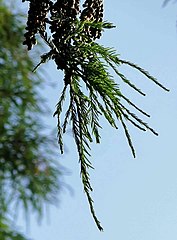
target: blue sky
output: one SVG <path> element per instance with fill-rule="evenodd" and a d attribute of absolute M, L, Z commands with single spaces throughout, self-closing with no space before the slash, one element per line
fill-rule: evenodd
<path fill-rule="evenodd" d="M 60 195 L 60 202 L 58 208 L 50 207 L 49 215 L 46 215 L 40 226 L 35 220 L 35 216 L 31 217 L 30 231 L 26 234 L 35 240 L 108 240 L 159 240 L 176 239 L 177 233 L 177 145 L 176 137 L 177 133 L 176 123 L 177 119 L 177 32 L 175 25 L 177 17 L 177 4 L 169 3 L 166 8 L 162 8 L 162 0 L 152 1 L 128 0 L 120 1 L 114 0 L 110 1 L 105 0 L 105 19 L 114 23 L 118 28 L 106 31 L 100 43 L 116 48 L 122 58 L 137 63 L 148 71 L 170 89 L 170 93 L 166 93 L 136 71 L 126 67 L 121 68 L 123 72 L 148 94 L 145 98 L 139 96 L 121 84 L 124 93 L 151 115 L 147 122 L 159 132 L 158 138 L 149 132 L 143 133 L 130 126 L 130 130 L 137 153 L 137 158 L 133 159 L 121 126 L 117 132 L 103 121 L 102 139 L 101 144 L 92 146 L 92 160 L 95 170 L 90 171 L 92 184 L 94 191 L 92 195 L 97 215 L 104 228 L 104 232 L 99 232 L 91 216 L 86 198 L 83 190 L 79 173 L 78 156 L 72 138 L 69 134 L 64 138 L 68 151 L 63 157 L 59 157 L 61 164 L 67 168 L 70 173 L 64 177 L 64 182 L 70 185 L 72 192 L 64 188 Z M 45 88 L 44 95 L 48 96 L 50 108 L 54 111 L 61 88 L 62 75 L 56 71 L 52 64 L 48 64 L 46 68 L 52 80 L 57 82 L 57 86 L 53 89 L 49 87 Z M 48 123 L 55 127 L 56 121 L 52 117 L 47 119 Z"/>

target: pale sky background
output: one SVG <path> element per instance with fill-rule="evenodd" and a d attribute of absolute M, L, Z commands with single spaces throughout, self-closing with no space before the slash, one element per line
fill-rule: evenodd
<path fill-rule="evenodd" d="M 144 119 L 159 132 L 159 137 L 155 136 L 149 132 L 144 133 L 130 126 L 130 130 L 137 154 L 137 158 L 133 159 L 121 126 L 117 132 L 103 121 L 102 139 L 101 144 L 92 146 L 92 160 L 95 170 L 90 171 L 92 184 L 94 191 L 92 195 L 97 215 L 104 228 L 104 232 L 99 232 L 91 216 L 86 197 L 84 193 L 79 173 L 80 169 L 76 148 L 70 135 L 66 135 L 65 142 L 68 150 L 64 157 L 59 157 L 61 164 L 67 168 L 70 173 L 64 177 L 63 181 L 72 187 L 72 195 L 66 188 L 61 192 L 59 208 L 50 207 L 49 216 L 46 215 L 40 226 L 32 215 L 31 222 L 27 235 L 36 240 L 163 240 L 176 239 L 177 232 L 177 123 L 177 30 L 175 25 L 177 18 L 177 4 L 169 3 L 166 8 L 162 8 L 162 0 L 151 0 L 147 1 L 137 0 L 126 0 L 122 1 L 114 0 L 105 0 L 105 19 L 115 24 L 118 28 L 111 30 L 107 30 L 101 40 L 102 44 L 116 48 L 122 58 L 137 63 L 146 69 L 171 90 L 170 93 L 166 93 L 136 71 L 126 67 L 121 70 L 148 94 L 144 98 L 136 94 L 127 87 L 123 91 L 134 101 L 151 115 L 150 119 Z M 48 98 L 50 107 L 54 112 L 61 88 L 62 75 L 56 71 L 51 63 L 45 67 L 50 74 L 52 80 L 57 82 L 57 86 L 53 89 L 48 86 L 43 93 Z M 55 127 L 56 122 L 52 117 L 48 119 L 48 123 Z M 117 83 L 120 79 L 116 78 Z"/>

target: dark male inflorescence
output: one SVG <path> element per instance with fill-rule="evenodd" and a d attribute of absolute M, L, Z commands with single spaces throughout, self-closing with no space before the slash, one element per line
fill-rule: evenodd
<path fill-rule="evenodd" d="M 82 12 L 80 9 L 80 0 L 58 0 L 54 2 L 50 0 L 27 0 L 29 3 L 29 7 L 27 25 L 26 29 L 24 45 L 27 45 L 29 51 L 36 43 L 36 34 L 40 34 L 46 40 L 47 40 L 45 36 L 49 35 L 47 30 L 46 32 L 46 24 L 48 24 L 51 35 L 52 42 L 54 47 L 51 51 L 51 55 L 55 62 L 58 69 L 65 71 L 65 83 L 70 82 L 73 71 L 73 65 L 77 66 L 78 62 L 73 59 L 79 59 L 79 61 L 83 61 L 83 55 L 78 48 L 79 42 L 91 42 L 101 37 L 101 30 L 96 27 L 92 27 L 88 25 L 85 26 L 82 31 L 82 34 L 77 34 L 76 29 L 79 21 L 82 22 L 86 21 L 96 23 L 103 21 L 103 0 L 87 0 L 84 2 Z M 24 2 L 25 0 L 21 0 Z"/>
<path fill-rule="evenodd" d="M 24 36 L 25 36 L 25 40 L 22 44 L 27 45 L 29 51 L 30 49 L 31 51 L 32 46 L 36 44 L 36 40 L 35 35 L 37 33 L 41 33 L 46 31 L 46 23 L 47 19 L 46 17 L 52 3 L 50 0 L 27 0 L 30 2 L 29 5 L 28 17 L 26 31 L 27 29 L 27 31 Z M 25 0 L 23 0 L 24 3 Z"/>
<path fill-rule="evenodd" d="M 70 36 L 74 33 L 75 29 L 75 22 L 79 13 L 79 0 L 65 0 L 61 1 L 57 1 L 53 6 L 51 10 L 51 15 L 50 28 L 52 35 L 52 40 L 54 44 L 58 51 L 58 53 L 53 54 L 53 57 L 56 63 L 58 69 L 65 70 L 66 70 L 68 62 L 70 58 L 70 52 L 72 43 L 72 39 Z"/>
<path fill-rule="evenodd" d="M 29 7 L 27 25 L 26 29 L 24 45 L 27 45 L 29 51 L 32 47 L 32 46 L 36 44 L 36 39 L 35 35 L 38 33 L 46 33 L 46 23 L 50 24 L 50 29 L 52 34 L 52 38 L 55 45 L 60 51 L 65 52 L 68 45 L 70 45 L 72 40 L 66 41 L 67 38 L 72 34 L 75 29 L 75 21 L 79 19 L 82 21 L 103 22 L 103 0 L 86 0 L 83 5 L 83 11 L 80 10 L 80 0 L 59 0 L 54 3 L 53 1 L 49 0 L 27 0 L 25 1 L 29 1 Z M 101 37 L 101 30 L 91 27 L 85 27 L 84 31 L 87 36 L 94 40 Z M 46 15 L 50 12 L 50 17 Z M 23 3 L 25 0 L 22 0 Z M 57 61 L 57 57 L 55 60 Z M 62 67 L 59 69 L 63 69 Z"/>
<path fill-rule="evenodd" d="M 86 0 L 83 5 L 84 8 L 80 16 L 80 18 L 82 21 L 87 20 L 95 22 L 102 22 L 103 20 L 103 0 Z M 101 30 L 96 29 L 91 27 L 88 27 L 86 32 L 90 37 L 94 39 L 102 37 L 101 36 Z"/>

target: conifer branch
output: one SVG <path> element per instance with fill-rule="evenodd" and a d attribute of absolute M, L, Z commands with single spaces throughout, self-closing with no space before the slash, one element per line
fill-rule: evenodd
<path fill-rule="evenodd" d="M 25 36 L 27 40 L 23 43 L 30 49 L 36 43 L 35 38 L 35 34 L 39 33 L 41 37 L 51 50 L 41 56 L 41 62 L 36 66 L 35 70 L 43 63 L 51 59 L 55 61 L 58 70 L 63 71 L 64 75 L 63 81 L 64 85 L 61 95 L 54 114 L 58 119 L 58 141 L 61 153 L 64 153 L 63 144 L 63 135 L 66 131 L 67 127 L 70 123 L 79 156 L 80 171 L 83 187 L 87 197 L 91 213 L 99 230 L 103 230 L 99 221 L 96 216 L 93 205 L 93 201 L 90 195 L 92 188 L 88 170 L 93 167 L 89 159 L 90 155 L 90 143 L 95 139 L 96 143 L 100 143 L 101 137 L 99 131 L 101 127 L 100 120 L 101 117 L 105 118 L 110 125 L 117 130 L 119 122 L 122 126 L 133 156 L 135 157 L 135 151 L 128 128 L 124 120 L 132 124 L 137 128 L 143 131 L 149 130 L 156 135 L 156 131 L 137 115 L 141 114 L 148 118 L 150 115 L 140 108 L 126 96 L 122 92 L 118 84 L 110 73 L 109 68 L 114 71 L 118 78 L 139 94 L 145 97 L 145 93 L 118 69 L 123 64 L 127 65 L 143 74 L 146 78 L 152 81 L 164 90 L 170 91 L 160 83 L 144 69 L 135 64 L 125 60 L 120 59 L 120 57 L 113 48 L 103 46 L 94 41 L 100 38 L 104 30 L 115 27 L 111 23 L 103 21 L 103 1 L 85 0 L 82 11 L 80 9 L 80 4 L 78 0 L 73 1 L 71 5 L 66 1 L 54 1 L 46 0 L 45 6 L 41 5 L 41 8 L 35 10 L 35 15 L 33 17 L 32 4 L 29 12 L 28 21 L 28 31 Z M 69 90 L 69 103 L 63 119 L 61 116 L 65 102 L 66 90 L 68 86 Z M 46 16 L 41 23 L 35 21 L 34 17 L 38 19 L 38 15 Z M 51 36 L 49 38 L 45 28 L 47 23 L 51 32 Z M 134 114 L 129 107 L 132 107 L 139 114 Z M 42 8 L 45 13 L 40 13 Z"/>
<path fill-rule="evenodd" d="M 123 128 L 125 132 L 126 137 L 128 141 L 129 146 L 132 152 L 133 157 L 135 158 L 136 156 L 135 150 L 130 136 L 128 129 L 122 118 L 122 116 L 120 116 L 120 120 L 122 124 Z"/>
<path fill-rule="evenodd" d="M 60 97 L 59 102 L 57 104 L 57 108 L 54 114 L 53 115 L 53 116 L 57 115 L 58 123 L 57 125 L 58 129 L 58 141 L 60 148 L 61 154 L 65 153 L 64 152 L 63 145 L 63 132 L 60 122 L 60 115 L 62 112 L 62 108 L 65 98 L 66 91 L 67 87 L 67 85 L 65 85 Z"/>
<path fill-rule="evenodd" d="M 149 74 L 150 73 L 139 66 L 131 62 L 124 60 L 119 59 L 120 63 L 128 65 L 134 68 L 135 69 L 136 69 L 144 75 L 150 80 L 151 80 L 160 87 L 166 91 L 169 91 L 169 89 L 168 89 L 159 82 L 156 78 Z"/>

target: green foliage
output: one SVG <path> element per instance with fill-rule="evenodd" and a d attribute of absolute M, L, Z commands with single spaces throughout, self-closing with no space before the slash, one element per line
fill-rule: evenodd
<path fill-rule="evenodd" d="M 3 240 L 29 240 L 31 239 L 27 239 L 24 235 L 20 233 L 15 229 L 11 226 L 9 226 L 10 224 L 10 222 L 3 218 L 0 218 L 0 239 Z"/>
<path fill-rule="evenodd" d="M 32 74 L 31 69 L 34 69 L 34 62 L 25 49 L 22 44 L 24 31 L 24 19 L 21 13 L 17 14 L 13 14 L 11 10 L 1 0 L 0 5 L 0 97 L 1 101 L 0 106 L 0 198 L 0 239 L 5 240 L 13 239 L 14 240 L 22 240 L 26 238 L 11 227 L 11 218 L 16 217 L 17 210 L 23 208 L 27 214 L 32 211 L 36 212 L 41 219 L 43 213 L 45 204 L 56 204 L 58 193 L 60 189 L 60 183 L 59 178 L 61 174 L 59 164 L 55 161 L 56 155 L 56 146 L 54 140 L 43 133 L 45 129 L 40 118 L 41 114 L 46 114 L 42 108 L 43 99 L 39 96 L 38 90 L 43 82 L 39 74 Z"/>
<path fill-rule="evenodd" d="M 102 12 L 103 10 L 102 1 L 86 0 L 83 6 L 84 8 L 79 16 L 79 1 L 72 2 L 78 5 L 74 8 L 66 1 L 57 1 L 54 3 L 48 0 L 40 4 L 35 3 L 40 5 L 40 10 L 34 14 L 33 8 L 36 6 L 31 3 L 28 15 L 27 30 L 25 43 L 29 50 L 36 43 L 35 36 L 37 32 L 49 47 L 49 51 L 41 56 L 41 61 L 34 70 L 42 64 L 49 60 L 54 59 L 58 69 L 62 70 L 64 74 L 64 86 L 54 115 L 58 120 L 58 140 L 62 154 L 64 152 L 63 145 L 63 136 L 66 132 L 67 126 L 71 126 L 79 157 L 81 177 L 83 185 L 89 204 L 92 215 L 99 230 L 104 230 L 96 216 L 93 205 L 93 201 L 90 194 L 92 188 L 88 170 L 93 167 L 89 159 L 90 155 L 90 143 L 95 142 L 100 144 L 100 118 L 104 117 L 113 128 L 117 129 L 119 122 L 122 126 L 130 148 L 135 158 L 135 151 L 127 125 L 127 121 L 137 128 L 143 131 L 150 130 L 153 134 L 157 135 L 154 129 L 149 126 L 138 114 L 142 114 L 149 118 L 148 113 L 141 109 L 126 96 L 122 93 L 120 88 L 114 78 L 110 73 L 110 68 L 114 71 L 118 78 L 138 93 L 144 96 L 146 95 L 135 85 L 119 70 L 121 65 L 125 64 L 127 66 L 137 70 L 147 78 L 168 92 L 168 90 L 146 71 L 135 64 L 125 60 L 122 60 L 113 48 L 105 47 L 95 41 L 99 38 L 104 30 L 114 27 L 111 23 L 102 21 Z M 62 115 L 65 104 L 65 99 L 69 95 L 69 102 L 64 117 Z M 46 25 L 49 25 L 50 33 L 45 31 Z M 42 19 L 40 23 L 36 23 L 35 19 Z M 97 11 L 98 18 L 94 15 Z M 97 4 L 94 9 L 93 4 Z M 137 112 L 131 111 L 132 108 Z M 47 15 L 49 11 L 51 15 Z"/>
<path fill-rule="evenodd" d="M 126 123 L 128 121 L 139 129 L 144 131 L 149 130 L 156 135 L 158 134 L 146 123 L 126 106 L 124 103 L 125 102 L 132 106 L 142 114 L 149 117 L 149 115 L 133 103 L 130 99 L 123 95 L 114 79 L 109 72 L 109 67 L 113 68 L 113 69 L 120 79 L 140 94 L 144 95 L 140 89 L 139 89 L 118 70 L 118 67 L 122 64 L 126 64 L 138 70 L 155 83 L 166 90 L 159 82 L 146 71 L 132 63 L 119 59 L 119 58 L 114 49 L 104 47 L 94 42 L 78 42 L 78 47 L 75 53 L 84 53 L 84 60 L 79 61 L 79 56 L 75 56 L 74 60 L 78 59 L 77 66 L 73 63 L 71 63 L 70 67 L 73 71 L 71 82 L 65 85 L 59 102 L 58 101 L 57 109 L 54 115 L 57 115 L 58 119 L 58 134 L 61 151 L 63 154 L 63 144 L 62 139 L 63 135 L 66 131 L 67 124 L 71 122 L 74 137 L 79 155 L 79 159 L 81 166 L 81 176 L 85 191 L 87 195 L 91 210 L 93 216 L 99 229 L 102 230 L 99 222 L 96 217 L 93 209 L 92 200 L 89 193 L 92 189 L 90 182 L 88 170 L 92 165 L 88 158 L 90 155 L 89 151 L 90 149 L 89 143 L 93 142 L 94 137 L 96 143 L 100 143 L 100 136 L 99 129 L 101 128 L 99 120 L 101 116 L 104 116 L 110 125 L 116 129 L 118 129 L 117 121 L 119 121 L 122 125 L 134 158 L 135 156 L 135 151 Z M 67 86 L 69 88 L 70 100 L 62 126 L 60 123 L 60 116 L 62 112 L 62 107 L 64 102 Z M 88 23 L 82 23 L 83 26 Z"/>

